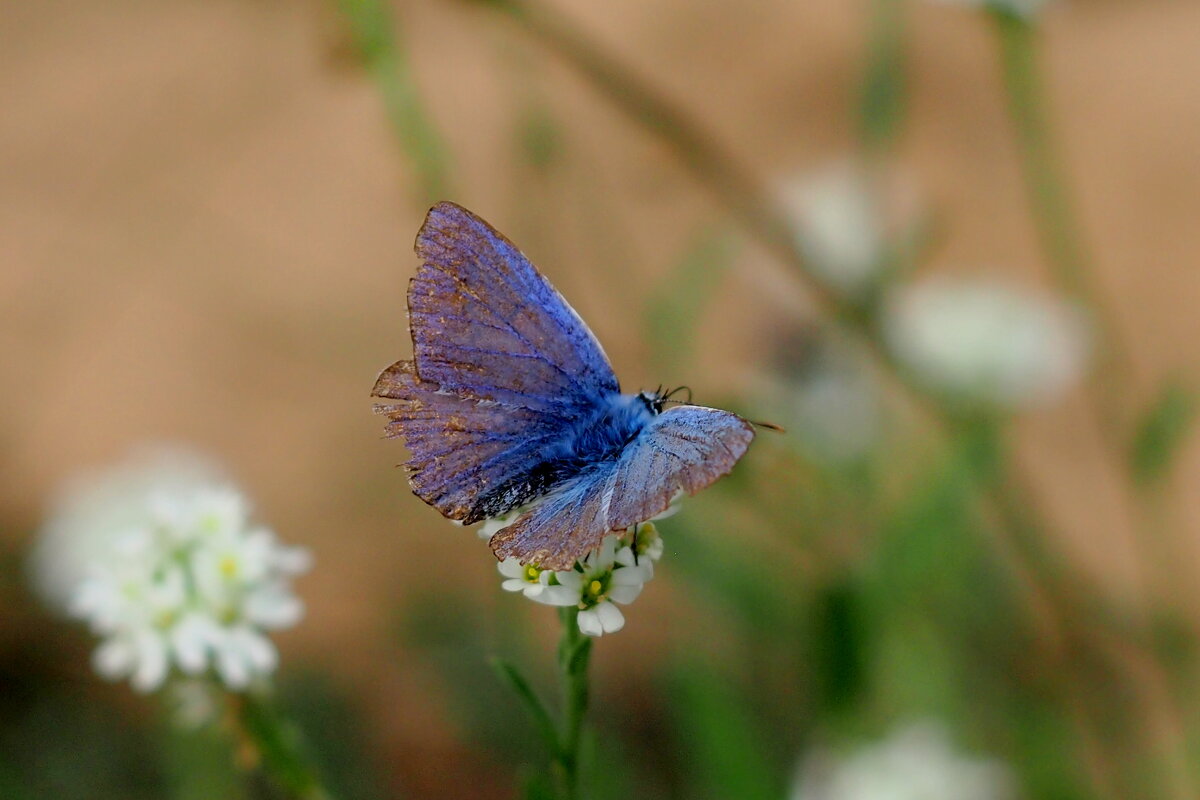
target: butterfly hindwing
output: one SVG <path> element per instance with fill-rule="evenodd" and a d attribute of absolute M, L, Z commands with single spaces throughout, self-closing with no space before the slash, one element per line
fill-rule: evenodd
<path fill-rule="evenodd" d="M 740 417 L 726 411 L 696 406 L 678 406 L 665 411 L 651 420 L 614 460 L 592 465 L 511 525 L 496 533 L 489 544 L 499 559 L 514 556 L 523 562 L 558 570 L 569 569 L 577 558 L 598 546 L 608 532 L 623 530 L 664 512 L 678 493 L 694 494 L 730 471 L 755 436 L 752 425 Z"/>

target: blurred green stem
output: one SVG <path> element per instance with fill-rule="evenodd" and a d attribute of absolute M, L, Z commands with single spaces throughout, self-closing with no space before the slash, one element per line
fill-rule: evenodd
<path fill-rule="evenodd" d="M 1091 262 L 1070 201 L 1064 171 L 1051 134 L 1047 101 L 1037 57 L 1036 30 L 1031 19 L 992 6 L 989 12 L 997 35 L 1008 108 L 1019 150 L 1032 213 L 1042 247 L 1056 281 L 1068 295 L 1085 306 L 1093 316 L 1099 336 L 1099 354 L 1093 384 L 1100 421 L 1111 444 L 1123 448 L 1122 424 L 1118 394 L 1127 381 L 1129 361 L 1108 302 L 1095 285 Z"/>
<path fill-rule="evenodd" d="M 843 305 L 839 298 L 815 277 L 806 264 L 793 226 L 753 175 L 747 171 L 680 108 L 625 66 L 609 56 L 603 48 L 550 6 L 527 0 L 468 0 L 503 12 L 571 64 L 604 93 L 618 108 L 644 127 L 667 142 L 685 166 L 745 227 L 776 252 L 785 262 L 813 278 L 809 288 L 825 306 L 836 310 Z"/>
<path fill-rule="evenodd" d="M 859 115 L 859 134 L 861 145 L 869 160 L 885 154 L 899 133 L 904 113 L 904 97 L 903 0 L 870 0 L 870 19 L 866 71 L 861 89 Z"/>
<path fill-rule="evenodd" d="M 1106 298 L 1094 284 L 1090 258 L 1068 197 L 1064 172 L 1051 135 L 1047 100 L 1037 60 L 1036 31 L 1032 20 L 993 5 L 989 12 L 997 34 L 1009 111 L 1020 151 L 1031 208 L 1046 257 L 1061 288 L 1088 308 L 1095 320 L 1099 341 L 1099 356 L 1092 382 L 1092 397 L 1105 442 L 1134 482 L 1140 478 L 1136 460 L 1129 457 L 1122 398 L 1129 381 L 1131 361 Z M 1125 669 L 1143 674 L 1142 691 L 1151 725 L 1160 731 L 1160 753 L 1171 777 L 1174 797 L 1196 797 L 1195 782 L 1188 764 L 1185 736 L 1186 728 L 1168 688 L 1167 670 L 1153 657 L 1131 668 L 1128 657 L 1123 657 Z M 1157 581 L 1153 564 L 1141 564 L 1142 582 L 1148 586 Z M 1149 517 L 1143 500 L 1142 518 Z"/>
<path fill-rule="evenodd" d="M 283 717 L 264 695 L 248 694 L 234 698 L 234 710 L 237 724 L 251 750 L 252 758 L 269 778 L 293 800 L 333 800 L 333 796 L 328 792 L 319 779 L 318 772 L 304 746 L 298 728 Z"/>
<path fill-rule="evenodd" d="M 418 199 L 426 206 L 446 198 L 449 187 L 449 162 L 446 146 L 424 108 L 407 55 L 396 37 L 396 23 L 385 0 L 338 0 L 339 7 L 351 30 L 358 53 L 374 79 L 384 103 L 389 121 L 401 146 L 407 155 L 417 175 Z"/>
<path fill-rule="evenodd" d="M 579 768 L 582 731 L 589 700 L 588 669 L 592 640 L 580 631 L 578 623 L 578 609 L 570 607 L 561 609 L 560 614 L 563 630 L 557 653 L 563 691 L 564 717 L 557 762 L 561 773 L 561 795 L 564 800 L 576 800 L 579 796 Z"/>
<path fill-rule="evenodd" d="M 579 772 L 583 724 L 589 702 L 588 671 L 592 640 L 579 630 L 577 607 L 560 608 L 560 619 L 563 629 L 557 652 L 557 659 L 563 696 L 563 719 L 560 726 L 555 725 L 550 714 L 529 683 L 515 666 L 501 659 L 492 659 L 491 663 L 497 674 L 510 687 L 525 706 L 551 754 L 551 777 L 558 800 L 576 800 L 580 797 Z"/>

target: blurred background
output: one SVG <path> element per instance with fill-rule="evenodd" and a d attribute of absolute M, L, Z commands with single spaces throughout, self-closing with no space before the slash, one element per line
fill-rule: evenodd
<path fill-rule="evenodd" d="M 1080 0 L 1038 3 L 610 0 L 322 2 L 259 0 L 0 3 L 0 364 L 0 797 L 272 797 L 269 787 L 219 777 L 231 767 L 209 743 L 172 735 L 159 702 L 92 674 L 88 631 L 45 608 L 27 580 L 26 558 L 63 482 L 148 442 L 185 443 L 222 462 L 281 539 L 310 548 L 316 566 L 296 583 L 307 617 L 280 637 L 279 693 L 340 798 L 538 796 L 521 783 L 545 759 L 521 708 L 485 664 L 493 652 L 517 662 L 552 697 L 555 614 L 502 591 L 488 548 L 412 496 L 368 395 L 378 370 L 412 352 L 404 310 L 415 233 L 432 201 L 455 199 L 513 238 L 601 338 L 626 390 L 687 383 L 697 401 L 784 425 L 785 436 L 763 432 L 736 471 L 660 525 L 667 552 L 623 630 L 595 643 L 588 797 L 876 798 L 843 772 L 867 771 L 975 769 L 953 792 L 888 797 L 1200 798 L 1200 581 L 1200 441 L 1189 435 L 1200 328 L 1200 137 L 1200 5 L 1186 0 Z"/>

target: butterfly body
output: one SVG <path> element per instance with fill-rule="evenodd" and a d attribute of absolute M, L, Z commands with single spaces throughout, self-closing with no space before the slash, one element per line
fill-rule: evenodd
<path fill-rule="evenodd" d="M 511 556 L 546 568 L 567 569 L 612 531 L 622 530 L 664 511 L 678 492 L 694 493 L 729 471 L 754 438 L 751 424 L 729 412 L 686 404 L 664 410 L 664 398 L 655 393 L 624 394 L 598 341 L 570 306 L 512 243 L 476 216 L 454 204 L 440 203 L 431 209 L 415 245 L 423 264 L 409 286 L 409 316 L 414 345 L 414 360 L 398 362 L 382 372 L 372 394 L 395 402 L 377 407 L 390 417 L 388 435 L 403 436 L 413 456 L 407 464 L 414 492 L 446 516 L 470 524 L 529 506 L 529 510 L 492 538 L 491 547 L 499 558 Z"/>
<path fill-rule="evenodd" d="M 564 432 L 561 439 L 548 443 L 545 448 L 532 456 L 529 470 L 481 492 L 462 522 L 468 524 L 504 515 L 538 498 L 548 495 L 565 482 L 593 468 L 615 460 L 627 445 L 657 413 L 642 395 L 615 395 L 592 417 Z"/>

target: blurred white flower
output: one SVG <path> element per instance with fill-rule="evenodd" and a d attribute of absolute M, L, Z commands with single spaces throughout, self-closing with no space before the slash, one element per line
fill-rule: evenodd
<path fill-rule="evenodd" d="M 653 523 L 647 522 L 637 526 L 636 538 L 631 531 L 606 536 L 601 545 L 576 564 L 574 569 L 565 571 L 542 570 L 533 565 L 522 565 L 513 557 L 497 565 L 505 579 L 501 587 L 508 591 L 522 591 L 526 597 L 543 604 L 564 607 L 576 606 L 579 610 L 578 623 L 581 632 L 592 637 L 619 631 L 624 625 L 624 615 L 615 604 L 629 605 L 639 596 L 645 583 L 653 577 L 653 564 L 663 554 L 663 543 Z"/>
<path fill-rule="evenodd" d="M 187 489 L 193 486 L 223 481 L 222 473 L 215 464 L 190 451 L 166 445 L 154 445 L 135 450 L 127 461 L 99 470 L 82 472 L 65 482 L 51 499 L 49 516 L 43 523 L 27 564 L 33 586 L 48 605 L 61 613 L 67 613 L 73 594 L 87 573 L 89 565 L 110 552 L 115 539 L 146 520 L 146 497 L 153 493 Z"/>
<path fill-rule="evenodd" d="M 128 678 L 137 691 L 158 689 L 174 672 L 192 677 L 212 673 L 230 689 L 239 690 L 275 670 L 278 654 L 265 632 L 290 627 L 303 616 L 303 604 L 291 591 L 290 580 L 310 567 L 308 551 L 281 545 L 270 530 L 251 523 L 246 499 L 192 459 L 173 462 L 160 456 L 92 476 L 64 495 L 46 522 L 43 538 L 34 555 L 34 572 L 49 599 L 62 610 L 62 595 L 69 595 L 66 612 L 85 621 L 102 641 L 92 657 L 96 670 L 109 679 Z"/>
<path fill-rule="evenodd" d="M 958 753 L 952 745 L 944 728 L 937 724 L 925 722 L 913 724 L 898 730 L 885 740 L 865 746 L 847 755 L 815 754 L 803 761 L 789 800 L 1010 800 L 1017 796 L 1014 779 L 1007 767 L 999 761 L 970 757 Z"/>
<path fill-rule="evenodd" d="M 903 236 L 916 218 L 916 196 L 909 183 L 901 179 L 897 172 L 886 170 L 872 171 L 860 162 L 844 159 L 834 161 L 782 184 L 779 191 L 781 202 L 791 211 L 799 243 L 810 263 L 824 281 L 842 293 L 853 296 L 862 294 L 878 280 L 889 256 L 888 250 Z"/>
<path fill-rule="evenodd" d="M 966 6 L 976 8 L 990 8 L 1027 18 L 1031 18 L 1041 10 L 1051 0 L 938 0 L 941 4 Z"/>
<path fill-rule="evenodd" d="M 221 704 L 217 689 L 212 682 L 200 679 L 179 679 L 168 684 L 166 701 L 175 722 L 183 729 L 198 729 L 216 720 L 221 712 Z"/>
<path fill-rule="evenodd" d="M 828 464 L 847 464 L 862 460 L 879 443 L 882 432 L 882 412 L 877 381 L 855 349 L 841 338 L 813 329 L 792 330 L 777 340 L 770 370 L 754 378 L 766 410 L 765 415 L 796 435 L 788 438 L 802 447 L 807 456 Z"/>
<path fill-rule="evenodd" d="M 935 388 L 968 401 L 1010 408 L 1022 408 L 1056 400 L 1082 376 L 1088 359 L 1088 337 L 1082 314 L 1053 298 L 992 281 L 934 277 L 903 288 L 890 297 L 884 326 L 890 347 L 916 377 Z"/>

